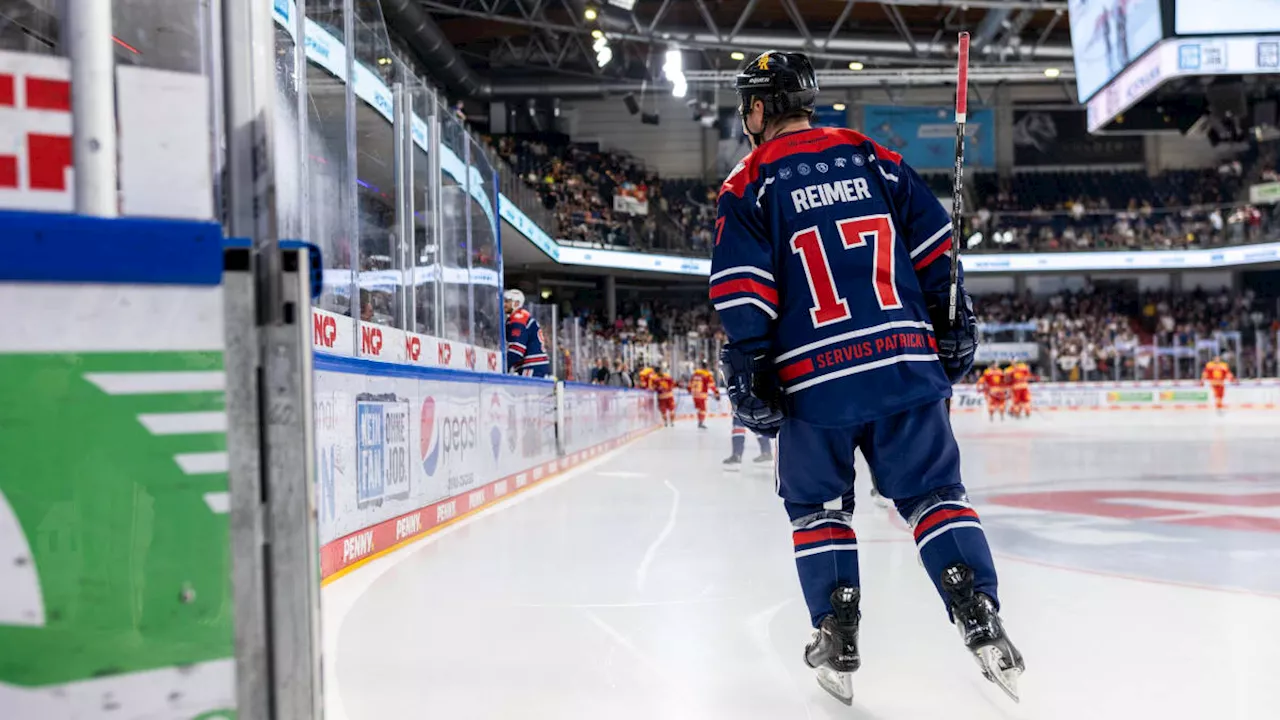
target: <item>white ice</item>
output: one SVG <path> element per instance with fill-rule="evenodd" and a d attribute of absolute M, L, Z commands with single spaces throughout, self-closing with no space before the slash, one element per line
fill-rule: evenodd
<path fill-rule="evenodd" d="M 996 550 L 1006 625 L 1028 661 L 1017 706 L 983 678 L 950 627 L 902 522 L 869 501 L 863 472 L 856 520 L 863 587 L 862 668 L 854 677 L 856 700 L 849 709 L 823 693 L 800 659 L 809 626 L 793 564 L 788 524 L 768 469 L 751 467 L 754 437 L 742 473 L 721 470 L 730 445 L 727 420 L 700 431 L 684 421 L 347 576 L 324 589 L 327 716 L 352 720 L 394 717 L 624 720 L 838 718 L 898 720 L 1280 718 L 1280 535 L 1269 524 L 1280 522 L 1280 420 L 1274 413 L 1242 411 L 1234 414 L 1137 412 L 1058 414 L 992 424 L 975 414 L 956 417 L 966 480 Z M 1122 516 L 1029 508 L 990 501 L 997 495 L 1094 491 L 1134 491 L 1136 498 L 1104 498 Z M 1154 512 L 1153 519 L 1133 520 L 1129 512 Z M 1263 529 L 1232 525 L 1254 518 Z"/>

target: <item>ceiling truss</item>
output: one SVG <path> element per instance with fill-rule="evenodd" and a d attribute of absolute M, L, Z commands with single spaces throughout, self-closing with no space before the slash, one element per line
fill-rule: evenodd
<path fill-rule="evenodd" d="M 824 70 L 852 74 L 842 66 L 856 61 L 867 66 L 862 79 L 826 83 L 842 86 L 931 84 L 954 63 L 954 31 L 960 27 L 968 9 L 997 9 L 1011 11 L 1000 38 L 974 59 L 975 81 L 1047 81 L 1043 70 L 1056 62 L 1066 76 L 1070 71 L 1061 46 L 1047 46 L 1047 41 L 1067 8 L 1064 0 L 827 0 L 842 5 L 831 27 L 815 34 L 795 0 L 778 0 L 792 28 L 763 31 L 745 30 L 760 0 L 746 1 L 732 23 L 718 22 L 707 0 L 663 0 L 648 18 L 629 12 L 625 20 L 612 8 L 594 24 L 583 19 L 584 0 L 419 0 L 422 7 L 438 19 L 465 18 L 499 23 L 510 27 L 487 46 L 483 59 L 497 75 L 505 68 L 533 69 L 559 75 L 603 80 L 620 79 L 623 67 L 640 65 L 649 81 L 660 81 L 659 51 L 672 46 L 700 54 L 702 68 L 685 72 L 691 83 L 721 82 L 737 68 L 722 56 L 730 50 L 750 55 L 775 46 L 770 41 L 789 40 L 792 47 L 810 54 Z M 865 36 L 849 18 L 856 5 L 879 4 L 898 39 L 858 41 L 850 38 Z M 901 7 L 938 7 L 937 29 L 927 36 L 916 36 L 902 12 Z M 605 32 L 615 60 L 603 69 L 597 66 L 592 31 Z M 667 19 L 676 5 L 688 10 L 685 3 L 695 8 L 701 26 L 673 27 Z M 1037 11 L 1057 11 L 1046 27 L 1024 39 L 1022 34 Z"/>

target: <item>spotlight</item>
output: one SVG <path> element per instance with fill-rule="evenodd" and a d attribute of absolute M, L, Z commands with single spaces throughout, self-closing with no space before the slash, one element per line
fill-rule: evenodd
<path fill-rule="evenodd" d="M 597 29 L 592 30 L 591 35 L 594 39 L 600 39 L 604 37 L 603 31 L 597 28 Z"/>
<path fill-rule="evenodd" d="M 588 6 L 584 12 L 584 16 L 587 21 L 592 21 L 596 20 L 598 16 L 598 12 L 594 7 Z"/>
<path fill-rule="evenodd" d="M 858 71 L 863 70 L 865 66 L 862 62 L 857 61 L 853 61 L 848 64 L 848 68 L 853 71 Z"/>
<path fill-rule="evenodd" d="M 745 53 L 738 51 L 733 51 L 730 55 L 731 59 L 735 61 L 741 61 L 745 59 Z"/>
<path fill-rule="evenodd" d="M 667 51 L 663 68 L 664 76 L 673 83 L 672 94 L 675 97 L 684 97 L 687 92 L 687 81 L 682 70 L 682 55 L 680 50 L 672 48 Z"/>
<path fill-rule="evenodd" d="M 836 103 L 832 106 L 835 111 L 841 112 L 845 111 L 847 106 L 843 103 Z"/>
<path fill-rule="evenodd" d="M 1061 74 L 1060 69 L 1051 67 L 1052 68 L 1046 68 L 1043 72 L 1044 76 L 1051 79 L 1058 78 Z"/>

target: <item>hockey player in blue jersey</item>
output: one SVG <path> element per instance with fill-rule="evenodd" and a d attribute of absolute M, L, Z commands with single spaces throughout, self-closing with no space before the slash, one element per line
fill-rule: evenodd
<path fill-rule="evenodd" d="M 722 462 L 728 469 L 738 469 L 732 466 L 741 465 L 745 451 L 747 428 L 735 414 L 732 425 L 731 448 L 732 454 Z M 772 462 L 773 458 L 770 437 L 756 433 L 759 446 L 759 454 L 753 459 L 754 463 Z"/>
<path fill-rule="evenodd" d="M 987 676 L 1016 699 L 1016 681 L 1024 666 L 1000 621 L 996 571 L 984 532 L 961 482 L 959 450 L 947 414 L 951 385 L 971 368 L 977 344 L 976 322 L 966 294 L 954 325 L 948 321 L 950 222 L 946 211 L 902 157 L 853 130 L 809 127 L 818 87 L 809 58 L 797 53 L 767 52 L 749 63 L 736 79 L 742 123 L 754 149 L 728 176 L 720 191 L 709 294 L 730 339 L 720 357 L 735 413 L 746 427 L 776 437 L 776 483 L 793 526 L 795 562 L 815 633 L 805 655 L 823 687 L 847 703 L 853 698 L 850 674 L 858 669 L 859 583 L 856 536 L 852 523 L 855 448 L 862 450 L 879 488 L 912 527 L 920 558 L 955 624 Z M 825 510 L 824 504 L 840 497 L 841 510 Z"/>
<path fill-rule="evenodd" d="M 535 377 L 546 377 L 550 371 L 549 359 L 544 350 L 542 334 L 538 323 L 524 307 L 524 293 L 517 289 L 509 289 L 504 294 L 504 309 L 507 315 L 507 367 L 509 373 Z"/>

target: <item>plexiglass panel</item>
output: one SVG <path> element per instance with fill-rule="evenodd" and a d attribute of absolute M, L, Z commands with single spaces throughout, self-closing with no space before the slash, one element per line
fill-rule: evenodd
<path fill-rule="evenodd" d="M 349 160 L 347 95 L 350 86 L 346 81 L 347 69 L 342 42 L 344 18 L 342 7 L 308 7 L 307 23 L 308 43 L 317 49 L 308 53 L 307 84 L 309 103 L 306 174 L 310 239 L 322 249 L 324 264 L 324 286 L 318 305 L 323 309 L 346 315 L 351 315 L 355 245 L 354 216 L 349 210 L 355 202 L 353 177 Z"/>

